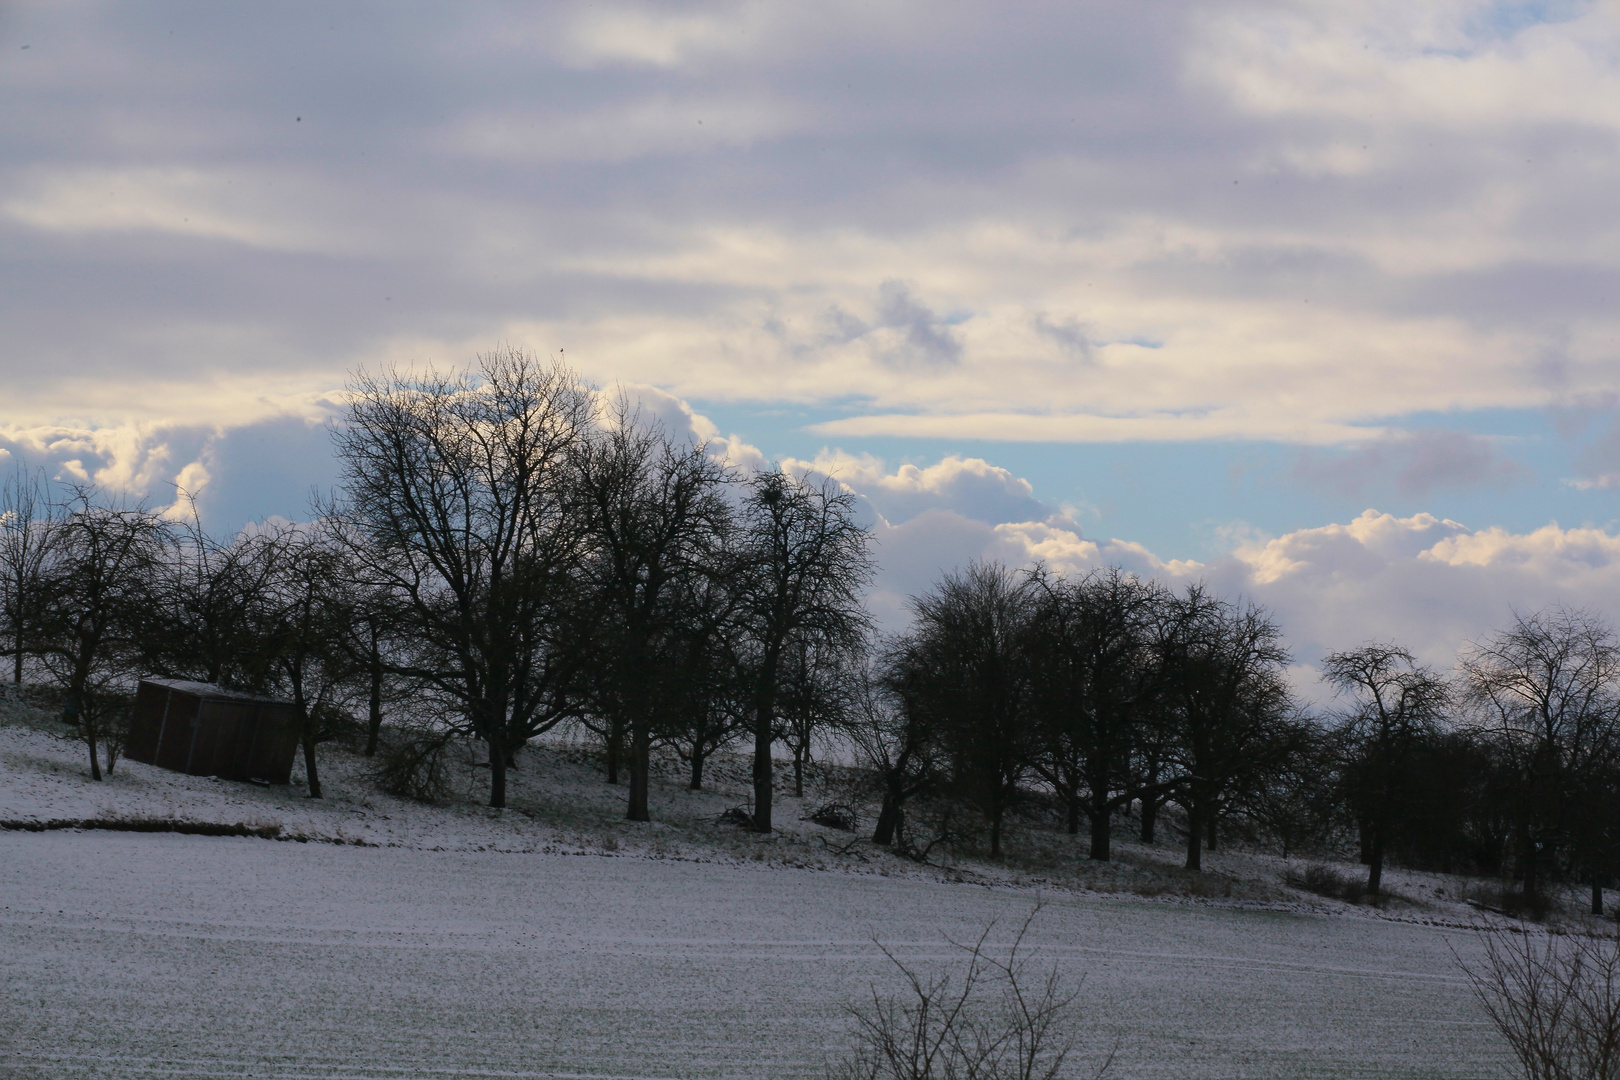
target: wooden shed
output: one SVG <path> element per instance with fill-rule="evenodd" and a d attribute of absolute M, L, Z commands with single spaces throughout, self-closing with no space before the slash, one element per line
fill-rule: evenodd
<path fill-rule="evenodd" d="M 235 692 L 207 683 L 153 678 L 142 680 L 138 688 L 134 716 L 123 754 L 130 759 L 188 774 L 288 784 L 298 742 L 296 715 L 292 703 Z"/>

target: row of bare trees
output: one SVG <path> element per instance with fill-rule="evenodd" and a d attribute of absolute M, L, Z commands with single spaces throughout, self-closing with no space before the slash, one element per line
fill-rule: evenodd
<path fill-rule="evenodd" d="M 1602 887 L 1620 876 L 1620 647 L 1609 624 L 1589 612 L 1559 608 L 1515 617 L 1511 627 L 1465 649 L 1453 673 L 1437 672 L 1397 645 L 1375 643 L 1325 657 L 1320 675 L 1337 697 L 1335 708 L 1307 710 L 1289 689 L 1289 657 L 1276 622 L 1262 607 L 1215 597 L 1198 584 L 1177 593 L 1114 568 L 1074 577 L 978 563 L 946 578 L 913 602 L 913 626 L 885 647 L 865 672 L 849 732 L 873 776 L 882 806 L 873 839 L 920 849 L 950 830 L 940 804 L 976 810 L 992 854 L 1000 854 L 1008 815 L 1057 814 L 1070 832 L 1089 831 L 1091 859 L 1110 859 L 1113 830 L 1126 819 L 1152 843 L 1164 805 L 1176 806 L 1189 869 L 1196 870 L 1223 832 L 1275 842 L 1285 853 L 1353 847 L 1368 867 L 1367 892 L 1380 893 L 1386 862 L 1514 878 L 1524 901 L 1534 908 L 1551 880 L 1589 882 L 1594 912 L 1602 910 Z M 933 808 L 923 835 L 907 836 L 907 805 Z"/>
<path fill-rule="evenodd" d="M 837 710 L 827 672 L 844 666 L 869 633 L 862 597 L 871 572 L 868 536 L 845 489 L 771 468 L 746 476 L 696 441 L 676 440 L 622 396 L 605 399 L 562 366 L 503 349 L 466 371 L 387 372 L 355 378 L 348 420 L 334 431 L 342 482 L 305 525 L 257 526 L 223 541 L 206 534 L 195 516 L 112 505 L 86 487 L 56 498 L 41 477 L 17 474 L 6 494 L 2 545 L 6 650 L 19 683 L 28 664 L 39 664 L 65 692 L 64 714 L 90 746 L 93 776 L 102 774 L 96 748 L 126 719 L 134 683 L 145 674 L 188 678 L 286 698 L 296 705 L 312 794 L 320 794 L 315 748 L 345 725 L 363 727 L 367 754 L 376 751 L 387 697 L 411 702 L 405 714 L 438 733 L 472 737 L 487 747 L 492 807 L 507 804 L 507 771 L 526 742 L 569 720 L 598 731 L 606 747 L 610 780 L 628 779 L 627 816 L 647 820 L 650 754 L 658 741 L 679 747 L 700 786 L 705 757 L 737 738 L 751 736 L 755 749 L 754 828 L 771 831 L 774 745 L 785 739 L 802 765 L 823 722 Z"/>
<path fill-rule="evenodd" d="M 1620 649 L 1600 618 L 1563 609 L 1527 616 L 1466 652 L 1454 674 L 1437 673 L 1397 646 L 1377 643 L 1327 657 L 1321 668 L 1341 707 L 1312 715 L 1290 693 L 1288 652 L 1269 612 L 1194 585 L 1177 592 L 1114 568 L 1076 577 L 976 563 L 914 599 L 911 629 L 874 645 L 862 598 L 872 572 L 868 535 L 845 488 L 772 468 L 745 474 L 698 442 L 675 439 L 625 399 L 599 394 L 561 366 L 502 349 L 466 371 L 362 374 L 352 384 L 348 419 L 333 432 L 342 481 L 304 525 L 262 524 L 223 540 L 207 534 L 194 511 L 160 514 L 14 472 L 0 498 L 0 646 L 16 682 L 34 670 L 61 690 L 63 715 L 88 746 L 93 776 L 114 765 L 135 682 L 145 674 L 197 679 L 294 702 L 312 795 L 320 792 L 316 747 L 346 731 L 372 755 L 386 729 L 471 738 L 487 748 L 490 805 L 506 805 L 508 772 L 529 740 L 570 722 L 600 737 L 610 782 L 627 781 L 626 815 L 646 821 L 653 747 L 672 747 L 699 788 L 712 755 L 740 741 L 753 750 L 753 828 L 772 831 L 775 748 L 790 750 L 798 792 L 815 747 L 839 739 L 868 767 L 880 810 L 872 838 L 918 855 L 982 827 L 991 855 L 1001 856 L 1010 820 L 1052 813 L 1105 861 L 1123 822 L 1151 843 L 1169 805 L 1193 871 L 1223 835 L 1271 839 L 1288 851 L 1349 841 L 1358 845 L 1376 894 L 1387 861 L 1514 875 L 1533 898 L 1548 880 L 1578 878 L 1598 891 L 1619 873 Z"/>
<path fill-rule="evenodd" d="M 1549 881 L 1578 880 L 1591 885 L 1593 913 L 1602 913 L 1602 886 L 1620 875 L 1620 643 L 1609 623 L 1588 611 L 1556 608 L 1515 616 L 1509 627 L 1467 648 L 1449 676 L 1419 663 L 1409 652 L 1392 646 L 1373 646 L 1328 658 L 1323 675 L 1348 697 L 1327 747 L 1337 797 L 1359 832 L 1371 890 L 1377 890 L 1385 857 L 1393 852 L 1409 863 L 1513 876 L 1530 906 L 1539 904 Z"/>
<path fill-rule="evenodd" d="M 1204 846 L 1217 840 L 1221 823 L 1248 811 L 1269 784 L 1307 751 L 1312 728 L 1291 699 L 1283 677 L 1288 658 L 1275 621 L 1260 607 L 1221 600 L 1196 585 L 1179 594 L 1114 568 L 1073 578 L 982 563 L 945 577 L 931 592 L 915 600 L 913 629 L 889 644 L 868 676 L 854 739 L 879 778 L 883 801 L 875 839 L 886 844 L 905 834 L 907 802 L 943 799 L 976 807 L 987 826 L 989 852 L 1000 856 L 1006 820 L 1042 801 L 1054 802 L 1070 832 L 1089 831 L 1091 859 L 1110 859 L 1113 827 L 1125 810 L 1135 807 L 1144 841 L 1153 842 L 1160 807 L 1173 802 L 1184 810 L 1188 868 L 1201 869 Z"/>
<path fill-rule="evenodd" d="M 41 475 L 17 472 L 0 497 L 0 562 L 5 574 L 0 603 L 13 682 L 35 673 L 60 694 L 62 718 L 86 746 L 92 778 L 114 770 L 130 717 L 136 681 L 145 675 L 164 675 L 233 686 L 249 692 L 282 696 L 296 705 L 312 794 L 321 793 L 314 748 L 347 721 L 368 684 L 376 696 L 377 641 L 364 632 L 370 612 L 344 558 L 320 528 L 260 526 L 221 543 L 197 527 L 194 515 L 174 517 L 101 499 L 92 487 L 73 487 L 57 497 Z M 375 748 L 376 723 L 368 735 Z"/>

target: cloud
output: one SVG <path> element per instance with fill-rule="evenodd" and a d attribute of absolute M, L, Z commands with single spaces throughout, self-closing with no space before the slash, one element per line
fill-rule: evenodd
<path fill-rule="evenodd" d="M 1561 603 L 1620 611 L 1620 536 L 1595 528 L 1564 529 L 1555 523 L 1521 534 L 1497 528 L 1470 530 L 1458 523 L 1423 513 L 1402 518 L 1370 509 L 1349 522 L 1301 529 L 1270 539 L 1256 540 L 1207 562 L 1165 562 L 1139 546 L 1119 542 L 1093 543 L 1046 528 L 999 527 L 999 543 L 984 550 L 1016 565 L 1042 560 L 1073 572 L 1113 563 L 1176 586 L 1201 579 L 1228 596 L 1247 596 L 1272 608 L 1298 660 L 1312 664 L 1327 652 L 1374 640 L 1398 640 L 1442 668 L 1450 665 L 1460 647 L 1505 624 L 1513 612 Z"/>
<path fill-rule="evenodd" d="M 1502 488 L 1531 479 L 1531 471 L 1501 453 L 1493 440 L 1458 430 L 1426 430 L 1388 433 L 1383 438 L 1355 445 L 1336 455 L 1307 450 L 1301 453 L 1292 470 L 1294 480 L 1313 486 L 1325 486 L 1356 497 L 1369 487 L 1391 487 L 1405 495 L 1426 496 L 1438 488 L 1484 486 Z"/>
<path fill-rule="evenodd" d="M 115 427 L 73 428 L 62 426 L 0 429 L 0 447 L 8 452 L 8 464 L 41 469 L 49 479 L 68 484 L 94 485 L 116 492 L 144 495 L 165 483 L 173 474 L 199 455 L 214 434 L 209 429 L 175 424 L 133 424 Z"/>
<path fill-rule="evenodd" d="M 1072 315 L 1060 321 L 1054 321 L 1042 311 L 1034 317 L 1034 327 L 1038 333 L 1054 342 L 1065 353 L 1088 363 L 1093 359 L 1095 344 L 1093 339 L 1094 329 Z"/>
<path fill-rule="evenodd" d="M 574 356 L 599 381 L 632 380 L 703 401 L 836 403 L 857 414 L 827 433 L 1009 437 L 1020 427 L 1062 440 L 1237 438 L 1351 444 L 1413 412 L 1518 407 L 1617 391 L 1613 284 L 1620 276 L 1620 217 L 1608 188 L 1620 159 L 1620 23 L 1611 4 L 1505 21 L 1491 4 L 1195 4 L 978 7 L 840 3 L 822 8 L 703 1 L 680 5 L 562 3 L 535 9 L 448 7 L 361 14 L 224 8 L 203 20 L 101 4 L 20 8 L 0 43 L 34 42 L 0 70 L 0 91 L 31 105 L 0 120 L 10 154 L 0 174 L 0 316 L 8 323 L 14 423 L 177 422 L 174 394 L 195 414 L 241 416 L 257 398 L 330 393 L 351 367 L 397 357 L 462 357 L 500 338 Z M 1556 387 L 1536 364 L 1560 356 Z"/>
<path fill-rule="evenodd" d="M 1590 527 L 1564 528 L 1554 523 L 1521 534 L 1498 528 L 1475 529 L 1425 513 L 1400 517 L 1370 509 L 1349 521 L 1300 529 L 1276 537 L 1251 539 L 1233 550 L 1206 561 L 1168 560 L 1132 541 L 1091 539 L 1071 524 L 1034 522 L 990 524 L 947 511 L 929 511 L 902 527 L 880 527 L 882 569 L 873 606 L 891 631 L 905 627 L 905 597 L 928 590 L 941 574 L 977 558 L 994 558 L 1014 566 L 1044 565 L 1070 575 L 1113 564 L 1176 588 L 1201 581 L 1227 597 L 1245 597 L 1267 606 L 1277 618 L 1300 669 L 1300 689 L 1309 696 L 1321 693 L 1309 673 L 1323 655 L 1370 641 L 1397 641 L 1444 670 L 1451 666 L 1461 648 L 1507 623 L 1514 610 L 1531 611 L 1557 603 L 1620 611 L 1620 534 Z"/>
<path fill-rule="evenodd" d="M 1620 488 L 1620 472 L 1609 472 L 1591 476 L 1571 478 L 1564 480 L 1565 485 L 1583 491 L 1605 491 Z"/>
<path fill-rule="evenodd" d="M 1272 440 L 1282 442 L 1325 445 L 1362 441 L 1376 429 L 1277 414 L 1258 416 L 1240 409 L 1220 412 L 1131 416 L 1038 413 L 874 414 L 816 423 L 809 430 L 822 435 L 852 437 L 895 436 L 918 438 L 961 438 L 1018 442 L 1194 442 L 1218 440 Z"/>
<path fill-rule="evenodd" d="M 902 464 L 890 473 L 881 458 L 825 450 L 814 459 L 803 461 L 789 458 L 782 463 L 789 468 L 803 469 L 830 476 L 864 497 L 887 524 L 898 525 L 931 510 L 945 509 L 988 524 L 1045 520 L 1059 515 L 1059 511 L 1036 498 L 1030 482 L 982 459 L 948 455 L 933 465 Z"/>
<path fill-rule="evenodd" d="M 226 242 L 272 251 L 310 251 L 337 254 L 355 245 L 340 222 L 330 220 L 317 229 L 289 208 L 287 186 L 305 187 L 301 177 L 272 178 L 253 172 L 205 172 L 194 168 L 48 169 L 19 181 L 19 191 L 0 205 L 0 212 L 33 229 L 70 235 L 93 233 L 164 233 L 191 238 Z M 320 197 L 324 192 L 306 192 L 305 196 Z"/>
<path fill-rule="evenodd" d="M 1418 557 L 1461 529 L 1438 513 L 1453 490 L 1490 493 L 1523 538 L 1550 515 L 1518 488 L 1517 449 L 1466 432 L 1412 432 L 1413 417 L 1564 408 L 1559 423 L 1597 429 L 1620 392 L 1620 205 L 1620 9 L 1611 4 L 1165 2 L 983 5 L 563 2 L 539 6 L 338 8 L 21 5 L 0 26 L 0 94 L 29 106 L 0 114 L 0 320 L 6 324 L 0 451 L 162 501 L 188 466 L 208 471 L 202 511 L 229 521 L 300 513 L 309 488 L 334 479 L 324 431 L 349 371 L 394 362 L 461 363 L 500 340 L 566 357 L 599 385 L 644 387 L 649 410 L 749 467 L 814 448 L 789 430 L 743 439 L 702 418 L 794 406 L 834 450 L 806 464 L 838 471 L 879 517 L 891 599 L 971 552 L 1084 567 L 1112 560 L 1180 580 L 1196 575 L 1284 600 L 1309 649 L 1405 622 L 1436 642 L 1497 617 L 1504 597 L 1608 586 L 1586 539 L 1471 563 Z M 1098 444 L 1090 461 L 1119 463 L 1122 444 L 1165 444 L 1164 469 L 1194 473 L 1213 442 L 1265 441 L 1305 448 L 1299 477 L 1359 500 L 1325 527 L 1293 498 L 1266 523 L 1274 537 L 1195 564 L 1169 548 L 1087 535 L 968 440 Z M 1620 435 L 1572 435 L 1564 519 L 1581 520 L 1620 480 Z M 1437 510 L 1436 518 L 1349 519 L 1388 491 Z M 917 455 L 866 439 L 921 439 Z M 1319 621 L 1324 596 L 1344 622 Z"/>
<path fill-rule="evenodd" d="M 916 300 L 903 282 L 885 281 L 880 288 L 879 326 L 903 331 L 902 345 L 890 351 L 896 362 L 903 364 L 945 365 L 960 362 L 963 346 L 952 334 L 939 316 Z"/>

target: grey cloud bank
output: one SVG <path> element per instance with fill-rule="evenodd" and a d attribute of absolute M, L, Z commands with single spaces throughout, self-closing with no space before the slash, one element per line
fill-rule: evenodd
<path fill-rule="evenodd" d="M 161 410 L 161 396 L 130 402 L 95 377 L 169 384 L 209 380 L 235 416 L 254 413 L 241 384 L 276 402 L 330 387 L 345 366 L 385 356 L 457 355 L 496 336 L 569 351 L 595 375 L 650 381 L 687 396 L 811 400 L 840 394 L 947 418 L 995 412 L 1164 421 L 1227 412 L 1226 435 L 1279 436 L 1264 414 L 1288 407 L 1319 440 L 1419 408 L 1487 407 L 1613 387 L 1617 214 L 1610 198 L 1620 127 L 1617 18 L 1608 5 L 1569 5 L 1551 22 L 1511 23 L 1489 3 L 1433 4 L 993 5 L 580 5 L 389 8 L 19 5 L 3 34 L 8 116 L 3 211 L 11 356 L 30 362 L 17 390 L 17 415 L 47 420 Z M 827 334 L 834 311 L 881 332 Z M 1086 349 L 1052 327 L 1094 327 Z"/>

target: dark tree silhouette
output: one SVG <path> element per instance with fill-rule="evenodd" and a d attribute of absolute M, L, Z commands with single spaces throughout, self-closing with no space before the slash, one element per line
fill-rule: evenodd
<path fill-rule="evenodd" d="M 978 807 L 988 824 L 990 856 L 1001 858 L 1005 816 L 1015 802 L 1035 747 L 1030 639 L 1035 595 L 1027 582 L 999 563 L 972 563 L 965 571 L 946 575 L 932 592 L 912 600 L 915 622 L 913 644 L 904 656 L 912 669 L 904 674 L 908 697 L 926 722 L 937 726 L 942 747 L 949 760 L 949 782 L 955 794 Z"/>
<path fill-rule="evenodd" d="M 476 371 L 360 374 L 351 382 L 348 421 L 333 431 L 342 470 L 343 498 L 324 509 L 363 584 L 385 593 L 413 650 L 389 662 L 394 672 L 420 681 L 426 698 L 447 702 L 452 719 L 489 746 L 490 806 L 506 805 L 506 769 L 521 742 L 573 714 L 578 669 L 577 636 L 563 629 L 578 605 L 576 574 L 586 537 L 569 484 L 568 457 L 586 436 L 592 419 L 592 398 L 570 371 L 511 348 L 481 356 Z"/>
<path fill-rule="evenodd" d="M 591 553 L 586 565 L 590 588 L 603 620 L 600 636 L 610 651 L 606 686 L 597 699 L 609 712 L 610 755 L 620 730 L 627 730 L 630 740 L 628 820 L 648 821 L 649 754 L 655 736 L 660 660 L 674 660 L 669 641 L 679 631 L 683 596 L 698 587 L 692 580 L 723 571 L 732 510 L 723 493 L 730 473 L 701 443 L 676 444 L 657 423 L 644 419 L 621 394 L 602 429 L 579 443 L 574 455 L 574 484 L 586 518 Z"/>
<path fill-rule="evenodd" d="M 12 657 L 12 681 L 20 686 L 24 679 L 25 662 L 30 650 L 30 634 L 36 629 L 41 615 L 43 562 L 58 508 L 53 504 L 43 472 L 18 465 L 0 486 L 0 609 L 7 646 L 0 654 Z"/>
<path fill-rule="evenodd" d="M 1351 778 L 1350 789 L 1358 811 L 1358 819 L 1366 823 L 1369 844 L 1367 892 L 1380 893 L 1383 867 L 1397 821 L 1408 814 L 1423 778 L 1413 769 L 1419 749 L 1437 738 L 1450 703 L 1450 691 L 1443 679 L 1427 667 L 1418 664 L 1411 653 L 1395 645 L 1373 643 L 1351 651 L 1332 653 L 1324 659 L 1322 678 L 1352 702 L 1341 718 L 1345 770 Z"/>
<path fill-rule="evenodd" d="M 1139 776 L 1134 769 L 1137 749 L 1154 718 L 1158 681 L 1154 630 L 1166 597 L 1162 589 L 1113 568 L 1072 581 L 1037 571 L 1031 578 L 1036 597 L 1031 632 L 1031 667 L 1039 749 L 1032 757 L 1033 768 L 1057 792 L 1066 809 L 1069 832 L 1077 832 L 1082 813 L 1090 825 L 1090 858 L 1108 861 L 1111 853 L 1111 824 L 1115 812 L 1140 797 L 1159 798 L 1174 782 Z"/>
<path fill-rule="evenodd" d="M 923 663 L 910 655 L 915 643 L 904 637 L 888 644 L 877 666 L 863 665 L 853 673 L 851 710 L 845 732 L 858 752 L 860 761 L 871 771 L 880 797 L 880 808 L 872 840 L 886 846 L 904 841 L 905 804 L 914 797 L 929 795 L 937 785 L 941 752 L 939 728 L 919 705 L 920 689 L 912 683 L 923 676 Z"/>
<path fill-rule="evenodd" d="M 753 477 L 744 493 L 741 542 L 743 562 L 742 606 L 752 644 L 752 692 L 754 829 L 764 834 L 772 831 L 773 772 L 771 750 L 777 736 L 785 664 L 797 648 L 815 649 L 827 656 L 858 651 L 868 633 L 869 621 L 861 600 L 872 574 L 869 531 L 856 520 L 854 497 L 830 478 L 817 483 L 774 469 Z"/>
<path fill-rule="evenodd" d="M 1620 652 L 1610 625 L 1594 614 L 1577 609 L 1555 608 L 1527 616 L 1515 614 L 1512 627 L 1467 650 L 1462 661 L 1465 701 L 1472 709 L 1477 731 L 1495 745 L 1515 776 L 1514 803 L 1516 859 L 1526 899 L 1535 904 L 1553 856 L 1566 841 L 1571 814 L 1577 809 L 1582 777 L 1610 755 L 1615 742 Z"/>
<path fill-rule="evenodd" d="M 1281 643 L 1281 630 L 1265 609 L 1252 604 L 1235 604 L 1213 597 L 1202 586 L 1191 586 L 1172 606 L 1160 634 L 1166 685 L 1180 729 L 1176 750 L 1180 780 L 1175 796 L 1188 816 L 1186 869 L 1201 871 L 1203 844 L 1213 838 L 1221 814 L 1246 787 L 1293 752 L 1292 704 L 1282 673 L 1290 657 Z"/>
<path fill-rule="evenodd" d="M 107 771 L 113 770 L 127 724 L 136 673 L 135 663 L 153 602 L 156 580 L 170 544 L 169 524 L 143 507 L 123 508 L 99 500 L 96 491 L 81 487 L 50 530 L 43 562 L 38 649 L 45 666 L 65 692 L 64 717 L 88 749 L 92 780 L 102 780 L 97 744 L 107 753 Z"/>

